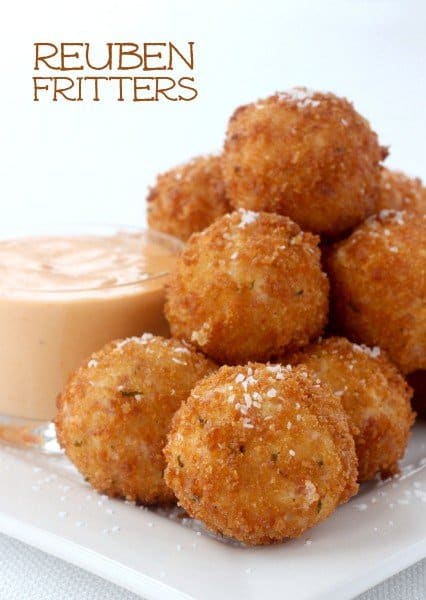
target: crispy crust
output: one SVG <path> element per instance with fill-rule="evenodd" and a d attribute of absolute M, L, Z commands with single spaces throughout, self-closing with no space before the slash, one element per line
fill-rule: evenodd
<path fill-rule="evenodd" d="M 353 344 L 344 338 L 332 337 L 315 343 L 287 358 L 293 365 L 302 363 L 314 372 L 316 376 L 329 385 L 334 394 L 341 399 L 343 407 L 347 414 L 354 438 L 358 460 L 359 481 L 373 479 L 378 472 L 385 477 L 398 472 L 398 461 L 403 457 L 408 441 L 410 428 L 414 421 L 414 414 L 411 409 L 410 399 L 413 392 L 395 367 L 379 349 Z"/>
<path fill-rule="evenodd" d="M 173 336 L 192 342 L 205 353 L 221 363 L 236 364 L 254 360 L 265 360 L 288 349 L 298 348 L 320 334 L 326 322 L 328 310 L 328 280 L 321 270 L 317 236 L 302 232 L 298 226 L 287 218 L 278 215 L 237 211 L 218 220 L 202 233 L 193 235 L 176 264 L 167 292 L 165 311 Z"/>
<path fill-rule="evenodd" d="M 165 463 L 162 451 L 172 416 L 198 380 L 215 369 L 213 363 L 186 345 L 176 341 L 146 335 L 141 338 L 130 338 L 128 342 L 118 340 L 107 345 L 100 351 L 92 355 L 88 363 L 79 368 L 71 377 L 63 393 L 58 397 L 56 424 L 58 438 L 61 446 L 82 474 L 97 491 L 110 495 L 138 501 L 145 504 L 166 503 L 173 501 L 174 496 L 164 483 L 163 474 Z"/>
<path fill-rule="evenodd" d="M 231 210 L 225 191 L 221 167 L 221 160 L 219 156 L 199 156 L 184 164 L 158 176 L 155 186 L 150 189 L 147 199 L 148 205 L 148 222 L 151 228 L 173 235 L 185 241 L 195 232 L 201 231 L 216 219 Z"/>
<path fill-rule="evenodd" d="M 377 210 L 379 211 L 383 209 L 405 210 L 422 214 L 426 214 L 426 190 L 420 178 L 411 178 L 400 171 L 393 171 L 383 167 L 381 170 L 380 191 Z"/>
<path fill-rule="evenodd" d="M 330 279 L 333 304 L 332 319 L 334 328 L 354 341 L 372 346 L 377 345 L 384 350 L 404 374 L 426 367 L 426 215 L 422 215 L 385 210 L 362 225 L 347 239 L 332 248 L 327 257 L 327 268 Z"/>
<path fill-rule="evenodd" d="M 200 382 L 175 415 L 165 450 L 167 465 L 165 476 L 167 483 L 174 491 L 180 503 L 191 516 L 203 520 L 211 530 L 230 536 L 250 545 L 267 544 L 298 536 L 330 515 L 339 503 L 357 492 L 357 465 L 353 442 L 341 404 L 326 385 L 317 383 L 303 366 L 290 370 L 282 366 L 251 363 L 245 366 L 225 367 Z"/>
<path fill-rule="evenodd" d="M 229 122 L 222 162 L 226 191 L 233 207 L 278 213 L 289 216 L 305 230 L 336 237 L 353 228 L 375 212 L 379 189 L 380 161 L 386 157 L 387 150 L 379 145 L 377 135 L 371 130 L 368 122 L 356 112 L 349 102 L 330 93 L 309 92 L 304 88 L 296 88 L 238 108 Z"/>

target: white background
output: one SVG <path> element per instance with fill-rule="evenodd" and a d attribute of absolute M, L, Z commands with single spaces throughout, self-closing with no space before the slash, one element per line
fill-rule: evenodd
<path fill-rule="evenodd" d="M 420 0 L 354 0 L 298 2 L 219 0 L 212 2 L 159 0 L 155 1 L 39 0 L 35 2 L 18 1 L 3 3 L 0 20 L 0 230 L 12 231 L 26 225 L 55 222 L 110 222 L 144 224 L 146 187 L 154 181 L 156 173 L 197 154 L 221 149 L 228 118 L 236 106 L 294 85 L 305 85 L 346 95 L 371 122 L 383 143 L 391 145 L 390 165 L 426 177 L 425 153 L 426 125 L 425 110 L 426 4 Z M 156 41 L 160 40 L 196 41 L 196 78 L 200 96 L 193 102 L 147 103 L 117 102 L 111 99 L 101 102 L 32 102 L 33 45 L 35 41 L 89 41 L 97 44 L 112 41 Z"/>

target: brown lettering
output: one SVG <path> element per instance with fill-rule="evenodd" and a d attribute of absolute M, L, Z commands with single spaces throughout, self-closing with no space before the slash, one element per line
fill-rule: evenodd
<path fill-rule="evenodd" d="M 193 50 L 194 42 L 188 42 L 189 52 L 189 58 L 187 59 L 179 50 L 174 44 L 170 42 L 169 45 L 169 58 L 168 69 L 170 70 L 174 69 L 174 65 L 173 56 L 174 53 L 178 55 L 187 66 L 193 71 L 194 65 L 194 55 Z"/>
<path fill-rule="evenodd" d="M 118 70 L 124 70 L 137 69 L 143 65 L 143 60 L 142 56 L 138 52 L 139 48 L 138 44 L 129 42 L 127 43 L 122 43 L 114 44 L 119 47 L 118 66 Z M 137 58 L 137 63 L 129 66 L 124 66 L 123 61 L 123 56 L 133 56 Z M 122 49 L 126 46 L 132 48 L 128 50 Z"/>
<path fill-rule="evenodd" d="M 51 43 L 35 43 L 35 63 L 34 70 L 39 70 L 39 62 L 43 62 L 48 68 L 56 70 L 60 70 L 60 67 L 49 64 L 48 59 L 52 58 L 57 55 L 58 49 L 56 45 Z M 49 47 L 54 50 L 49 54 L 40 55 L 41 49 L 43 47 Z"/>
<path fill-rule="evenodd" d="M 93 101 L 98 101 L 100 100 L 99 95 L 99 85 L 98 85 L 100 80 L 107 80 L 110 78 L 106 77 L 88 77 L 84 77 L 85 82 L 86 81 L 93 81 L 93 85 L 94 93 L 92 100 Z"/>
<path fill-rule="evenodd" d="M 148 59 L 155 58 L 161 59 L 162 55 L 161 51 L 151 54 L 149 51 L 149 47 L 154 46 L 162 46 L 162 47 L 166 46 L 166 43 L 156 42 L 158 43 L 144 43 L 143 47 L 144 57 L 144 71 L 157 70 L 163 70 L 167 69 L 165 65 L 160 66 L 156 65 L 151 66 L 151 61 Z"/>
<path fill-rule="evenodd" d="M 38 90 L 48 90 L 49 87 L 48 84 L 43 86 L 39 85 L 38 84 L 39 81 L 50 81 L 53 79 L 50 77 L 33 77 L 34 91 L 34 95 L 33 100 L 35 101 L 39 101 L 38 92 Z"/>
<path fill-rule="evenodd" d="M 74 80 L 69 77 L 54 77 L 54 86 L 53 101 L 58 101 L 58 95 L 62 95 L 64 99 L 75 102 L 76 98 L 67 96 L 65 92 L 66 92 L 74 87 Z"/>
<path fill-rule="evenodd" d="M 175 80 L 169 77 L 160 77 L 156 79 L 156 98 L 158 101 L 160 93 L 168 100 L 177 101 L 177 97 L 171 97 L 166 93 L 170 90 L 175 88 L 176 84 Z M 170 84 L 167 86 L 167 82 Z"/>
<path fill-rule="evenodd" d="M 107 60 L 105 64 L 100 66 L 94 66 L 89 57 L 90 53 L 90 43 L 85 44 L 86 48 L 85 57 L 86 63 L 89 68 L 93 70 L 103 70 L 107 69 L 112 70 L 112 49 L 113 43 L 107 43 L 107 47 L 108 51 Z"/>
<path fill-rule="evenodd" d="M 138 90 L 145 90 L 150 91 L 151 87 L 149 83 L 147 83 L 144 85 L 139 85 L 139 82 L 146 81 L 152 81 L 152 78 L 140 77 L 135 77 L 133 80 L 133 86 L 134 90 L 133 99 L 134 102 L 149 101 L 155 101 L 158 99 L 154 96 L 147 98 L 140 98 L 138 95 Z"/>
<path fill-rule="evenodd" d="M 134 79 L 131 77 L 121 77 L 116 76 L 112 77 L 109 77 L 109 80 L 114 81 L 118 81 L 119 93 L 117 100 L 118 101 L 124 101 L 123 90 L 123 81 L 126 80 L 132 81 Z"/>
<path fill-rule="evenodd" d="M 191 86 L 185 85 L 185 82 L 188 81 L 194 83 L 194 78 L 190 77 L 181 77 L 178 82 L 179 86 L 184 89 L 188 90 L 193 93 L 190 97 L 186 97 L 179 95 L 179 100 L 188 101 L 194 100 L 198 95 L 198 93 L 197 89 Z"/>
<path fill-rule="evenodd" d="M 71 48 L 74 46 L 82 47 L 84 45 L 81 43 L 61 43 L 61 70 L 65 71 L 70 70 L 81 70 L 84 68 L 83 65 L 77 66 L 66 66 L 65 59 L 70 58 L 74 58 L 78 59 L 79 55 L 78 51 L 70 53 L 67 53 L 66 50 L 69 46 Z"/>

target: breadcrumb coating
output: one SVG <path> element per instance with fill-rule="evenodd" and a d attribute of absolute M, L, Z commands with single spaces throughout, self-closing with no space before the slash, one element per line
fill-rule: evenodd
<path fill-rule="evenodd" d="M 333 310 L 331 319 L 336 330 L 354 341 L 372 346 L 376 345 L 386 351 L 389 357 L 404 374 L 426 368 L 426 215 L 386 209 L 368 220 L 352 233 L 350 237 L 334 246 L 327 255 L 327 268 L 330 279 Z"/>
<path fill-rule="evenodd" d="M 164 482 L 163 473 L 165 462 L 162 451 L 172 416 L 198 380 L 216 368 L 213 363 L 184 343 L 144 334 L 143 336 L 114 341 L 92 355 L 89 361 L 78 369 L 70 378 L 62 394 L 58 397 L 56 425 L 59 442 L 72 462 L 95 489 L 110 496 L 120 497 L 146 504 L 165 503 L 174 501 L 174 495 Z"/>
<path fill-rule="evenodd" d="M 378 347 L 369 348 L 363 345 L 353 344 L 344 338 L 334 337 L 320 340 L 287 358 L 292 365 L 302 363 L 331 388 L 335 396 L 339 398 L 348 417 L 350 426 L 354 437 L 358 461 L 359 481 L 371 480 L 379 472 L 384 478 L 398 472 L 398 461 L 403 457 L 408 441 L 410 428 L 414 421 L 414 414 L 411 409 L 410 400 L 412 391 L 396 368 Z"/>
<path fill-rule="evenodd" d="M 411 178 L 399 171 L 394 171 L 383 167 L 381 170 L 380 191 L 377 209 L 378 212 L 383 209 L 405 210 L 422 214 L 426 214 L 426 190 L 420 178 Z"/>
<path fill-rule="evenodd" d="M 238 108 L 229 122 L 222 162 L 226 191 L 233 207 L 278 213 L 288 216 L 305 230 L 331 237 L 337 237 L 355 227 L 375 211 L 379 193 L 380 163 L 387 155 L 387 150 L 379 145 L 377 137 L 366 120 L 355 111 L 351 103 L 330 93 L 320 93 L 299 87 Z"/>
<path fill-rule="evenodd" d="M 232 210 L 226 196 L 221 167 L 221 158 L 217 156 L 199 156 L 186 163 L 158 176 L 155 186 L 151 188 L 147 199 L 148 207 L 148 222 L 150 227 L 159 231 L 172 235 L 186 241 L 192 233 L 200 231 L 204 229 L 217 218 Z"/>
<path fill-rule="evenodd" d="M 357 492 L 357 464 L 353 441 L 341 403 L 326 385 L 318 381 L 302 366 L 296 367 L 250 363 L 245 366 L 225 367 L 200 381 L 175 415 L 165 450 L 167 464 L 165 480 L 190 516 L 202 520 L 210 529 L 250 545 L 267 544 L 298 536 L 330 515 L 338 505 Z"/>
<path fill-rule="evenodd" d="M 166 297 L 165 313 L 173 336 L 194 344 L 206 354 L 221 363 L 241 364 L 250 360 L 264 361 L 288 349 L 296 349 L 322 333 L 328 315 L 328 280 L 321 270 L 317 236 L 304 232 L 288 218 L 272 214 L 240 210 L 220 218 L 202 233 L 193 235 L 179 258 L 171 275 Z"/>

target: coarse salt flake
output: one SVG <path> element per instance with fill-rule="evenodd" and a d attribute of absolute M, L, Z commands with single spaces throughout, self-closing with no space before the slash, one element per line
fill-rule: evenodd
<path fill-rule="evenodd" d="M 313 90 L 301 87 L 296 87 L 286 91 L 278 94 L 279 101 L 282 101 L 295 104 L 299 108 L 304 108 L 308 106 L 315 107 L 320 105 L 320 99 L 314 99 L 315 91 Z"/>
<path fill-rule="evenodd" d="M 399 225 L 403 225 L 404 223 L 404 218 L 405 214 L 404 211 L 399 211 L 391 209 L 382 209 L 379 213 L 379 218 L 382 219 L 391 219 L 395 224 Z"/>
<path fill-rule="evenodd" d="M 276 373 L 282 370 L 282 365 L 280 364 L 275 364 L 273 365 L 267 365 L 266 368 L 267 371 L 275 374 Z"/>
<path fill-rule="evenodd" d="M 134 343 L 140 345 L 146 345 L 154 338 L 153 334 L 149 333 L 144 333 L 141 337 L 132 336 L 125 339 L 117 342 L 115 347 L 115 351 L 121 352 L 124 347 L 130 343 Z"/>
<path fill-rule="evenodd" d="M 173 349 L 173 352 L 181 354 L 189 354 L 191 353 L 189 349 L 184 347 L 178 347 Z"/>
<path fill-rule="evenodd" d="M 246 226 L 251 224 L 255 222 L 258 218 L 260 214 L 254 211 L 242 209 L 239 209 L 239 211 L 241 218 L 238 228 L 245 228 Z"/>
<path fill-rule="evenodd" d="M 239 403 L 236 403 L 235 406 L 235 408 L 241 412 L 241 414 L 246 415 L 248 411 L 248 409 L 247 405 Z"/>
<path fill-rule="evenodd" d="M 252 398 L 250 394 L 246 393 L 245 392 L 243 396 L 247 407 L 250 408 L 252 404 Z"/>
<path fill-rule="evenodd" d="M 188 363 L 179 359 L 178 359 L 174 357 L 172 357 L 172 360 L 174 363 L 182 365 L 187 366 Z"/>
<path fill-rule="evenodd" d="M 375 346 L 371 348 L 367 346 L 364 344 L 357 344 L 353 343 L 352 346 L 354 351 L 366 354 L 373 358 L 377 358 L 381 353 L 381 349 L 377 346 Z"/>

